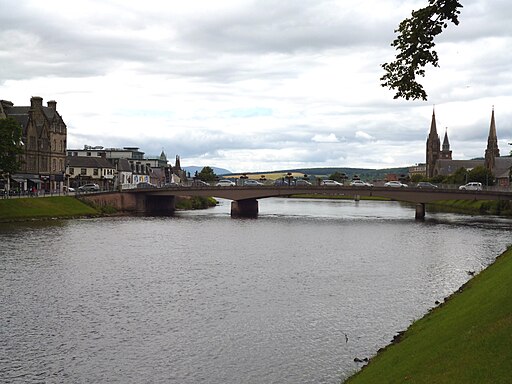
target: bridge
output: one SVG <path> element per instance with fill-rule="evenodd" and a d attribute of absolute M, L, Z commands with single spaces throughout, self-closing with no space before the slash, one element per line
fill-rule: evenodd
<path fill-rule="evenodd" d="M 377 197 L 416 204 L 415 218 L 421 220 L 425 218 L 425 204 L 441 200 L 512 200 L 512 191 L 491 190 L 477 191 L 464 191 L 456 189 L 433 189 L 374 187 L 330 186 L 256 186 L 210 187 L 177 186 L 164 188 L 145 188 L 125 190 L 120 192 L 106 192 L 86 194 L 80 197 L 100 206 L 110 205 L 122 211 L 131 211 L 137 213 L 162 214 L 172 214 L 175 209 L 175 198 L 181 196 L 196 196 L 222 198 L 231 200 L 231 217 L 258 217 L 258 199 L 273 197 L 286 197 L 292 195 L 300 195 L 345 196 L 357 200 L 364 196 Z"/>

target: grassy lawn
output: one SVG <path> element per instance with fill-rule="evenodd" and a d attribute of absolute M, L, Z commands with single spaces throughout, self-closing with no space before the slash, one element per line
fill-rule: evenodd
<path fill-rule="evenodd" d="M 351 384 L 374 383 L 422 383 L 449 384 L 484 383 L 503 384 L 512 382 L 511 370 L 512 364 L 512 247 L 492 265 L 468 282 L 460 293 L 456 293 L 443 304 L 412 325 L 402 337 L 401 341 L 389 346 L 370 361 L 369 365 L 346 382 Z"/>
<path fill-rule="evenodd" d="M 0 199 L 0 221 L 6 221 L 30 218 L 63 217 L 90 215 L 98 214 L 98 211 L 73 197 L 65 196 L 57 196 L 53 197 Z"/>

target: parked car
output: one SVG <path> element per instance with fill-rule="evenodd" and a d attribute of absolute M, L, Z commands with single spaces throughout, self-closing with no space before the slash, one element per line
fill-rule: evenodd
<path fill-rule="evenodd" d="M 94 183 L 89 183 L 91 184 L 86 184 L 79 187 L 78 190 L 81 192 L 88 192 L 99 191 L 100 189 L 99 185 Z"/>
<path fill-rule="evenodd" d="M 373 187 L 373 184 L 360 180 L 353 180 L 350 184 L 350 186 L 357 187 Z"/>
<path fill-rule="evenodd" d="M 221 179 L 223 180 L 218 180 L 220 181 L 216 183 L 216 186 L 221 187 L 226 187 L 235 186 L 235 183 L 233 181 L 226 179 Z"/>
<path fill-rule="evenodd" d="M 256 180 L 252 179 L 246 179 L 243 185 L 246 186 L 261 186 L 264 185 L 260 182 Z"/>
<path fill-rule="evenodd" d="M 66 192 L 75 192 L 75 189 L 71 187 L 63 186 L 63 191 Z"/>
<path fill-rule="evenodd" d="M 400 182 L 401 181 L 390 181 L 388 182 L 387 182 L 383 185 L 386 187 L 403 188 L 408 187 L 408 185 Z"/>
<path fill-rule="evenodd" d="M 301 179 L 297 179 L 299 180 L 296 180 L 295 185 L 298 186 L 310 186 L 312 185 L 309 181 Z"/>
<path fill-rule="evenodd" d="M 208 183 L 201 180 L 194 180 L 191 185 L 194 187 L 209 187 L 210 185 Z"/>
<path fill-rule="evenodd" d="M 481 191 L 483 190 L 482 183 L 478 182 L 469 182 L 469 183 L 459 186 L 459 190 L 468 190 Z"/>
<path fill-rule="evenodd" d="M 438 187 L 438 186 L 433 184 L 429 182 L 418 182 L 416 186 L 417 188 L 424 189 L 437 189 Z"/>
<path fill-rule="evenodd" d="M 326 179 L 328 180 L 323 180 L 321 184 L 325 186 L 343 186 L 343 184 L 334 180 Z"/>
<path fill-rule="evenodd" d="M 289 186 L 289 183 L 288 182 L 284 180 L 279 179 L 274 181 L 274 186 Z"/>

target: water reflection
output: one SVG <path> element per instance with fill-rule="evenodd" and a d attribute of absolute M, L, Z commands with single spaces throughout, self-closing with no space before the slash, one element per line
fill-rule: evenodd
<path fill-rule="evenodd" d="M 391 340 L 393 336 L 469 279 L 468 270 L 481 271 L 509 244 L 510 221 L 448 214 L 428 214 L 424 223 L 414 221 L 414 207 L 397 203 L 268 199 L 260 202 L 260 216 L 257 220 L 231 219 L 226 201 L 209 211 L 178 212 L 175 217 L 90 219 L 18 224 L 0 229 L 0 243 L 6 247 L 0 258 L 2 320 L 1 337 L 7 343 L 0 370 L 0 378 L 6 382 L 90 382 L 231 383 L 337 383 L 360 367 L 352 359 L 370 356 Z"/>

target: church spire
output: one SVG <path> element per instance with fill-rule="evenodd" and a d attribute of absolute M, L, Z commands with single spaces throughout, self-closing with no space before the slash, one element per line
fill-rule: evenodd
<path fill-rule="evenodd" d="M 496 129 L 494 111 L 494 107 L 493 105 L 490 126 L 488 140 L 487 148 L 485 152 L 485 165 L 488 170 L 492 171 L 494 167 L 495 163 L 495 158 L 500 156 L 500 152 L 499 152 L 497 136 Z"/>
<path fill-rule="evenodd" d="M 448 138 L 447 131 L 448 128 L 446 126 L 444 138 L 442 146 L 442 150 L 444 151 L 448 151 L 450 150 L 450 146 Z"/>
<path fill-rule="evenodd" d="M 436 120 L 435 115 L 435 111 L 433 107 L 432 115 L 430 131 L 430 135 L 435 136 L 433 135 L 437 136 Z"/>
<path fill-rule="evenodd" d="M 447 159 L 451 160 L 452 158 L 452 150 L 451 152 L 450 147 L 447 131 L 448 128 L 446 128 L 445 130 L 444 141 L 443 139 L 442 149 L 440 154 L 440 158 L 443 159 Z"/>
<path fill-rule="evenodd" d="M 435 111 L 433 108 L 430 130 L 426 145 L 426 175 L 429 179 L 434 176 L 434 169 L 437 161 L 440 157 L 440 152 L 441 147 L 440 143 L 440 139 L 437 133 L 436 121 L 435 116 Z"/>

